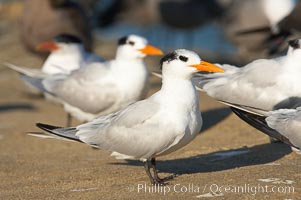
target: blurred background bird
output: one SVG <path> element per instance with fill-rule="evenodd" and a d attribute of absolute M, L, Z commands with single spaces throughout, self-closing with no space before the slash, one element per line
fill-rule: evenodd
<path fill-rule="evenodd" d="M 109 114 L 118 110 L 131 103 L 144 98 L 147 92 L 149 83 L 148 71 L 143 59 L 148 55 L 160 55 L 164 54 L 161 50 L 149 45 L 145 38 L 135 35 L 130 35 L 118 39 L 118 46 L 115 59 L 104 62 L 93 62 L 82 65 L 68 73 L 62 73 L 49 74 L 46 76 L 36 76 L 26 72 L 27 68 L 17 66 L 9 64 L 7 66 L 18 72 L 22 75 L 22 79 L 28 84 L 40 91 L 53 101 L 61 103 L 68 114 L 67 121 L 68 126 L 70 126 L 72 116 L 81 121 L 89 121 L 99 116 Z"/>

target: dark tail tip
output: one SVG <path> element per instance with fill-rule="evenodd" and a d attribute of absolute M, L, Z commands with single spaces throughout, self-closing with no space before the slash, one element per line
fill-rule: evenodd
<path fill-rule="evenodd" d="M 36 123 L 36 126 L 39 128 L 48 132 L 52 132 L 52 130 L 60 128 L 61 128 L 63 127 L 59 127 L 46 124 L 40 123 Z"/>

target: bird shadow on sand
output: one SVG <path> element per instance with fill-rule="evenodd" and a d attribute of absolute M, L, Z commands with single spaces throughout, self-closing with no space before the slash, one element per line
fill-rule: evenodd
<path fill-rule="evenodd" d="M 157 160 L 157 164 L 159 172 L 170 173 L 174 176 L 185 174 L 203 173 L 220 171 L 242 167 L 248 166 L 265 164 L 273 162 L 283 157 L 291 152 L 291 148 L 287 145 L 280 143 L 268 143 L 254 146 L 249 148 L 246 147 L 232 150 L 212 152 L 213 153 L 198 155 L 186 158 L 182 158 L 171 160 Z M 142 162 L 138 161 L 130 160 L 125 163 L 120 162 L 118 163 L 109 163 L 115 165 L 120 165 L 143 166 Z"/>
<path fill-rule="evenodd" d="M 203 132 L 212 127 L 223 120 L 229 116 L 232 112 L 229 108 L 216 108 L 218 109 L 214 109 L 202 112 L 203 124 L 201 131 L 202 132 Z"/>
<path fill-rule="evenodd" d="M 26 110 L 31 111 L 36 110 L 36 107 L 31 104 L 25 103 L 10 103 L 8 104 L 4 104 L 0 105 L 0 113 L 5 112 L 13 111 L 18 110 Z"/>

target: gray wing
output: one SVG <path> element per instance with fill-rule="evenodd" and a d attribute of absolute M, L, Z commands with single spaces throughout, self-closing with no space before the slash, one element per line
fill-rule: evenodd
<path fill-rule="evenodd" d="M 294 145 L 300 149 L 301 147 L 301 107 L 300 107 L 296 109 L 282 109 L 270 112 L 269 115 L 266 119 L 268 126 L 276 130 L 282 134 L 284 136 L 289 139 L 290 142 Z"/>
<path fill-rule="evenodd" d="M 75 71 L 70 74 L 70 76 L 59 76 L 55 75 L 44 80 L 43 83 L 44 87 L 51 93 L 63 101 L 82 110 L 82 111 L 96 114 L 101 112 L 105 110 L 114 104 L 118 98 L 118 91 L 112 79 L 106 79 L 107 72 L 106 68 L 99 65 L 100 64 L 95 64 Z"/>
<path fill-rule="evenodd" d="M 200 75 L 197 85 L 209 95 L 219 100 L 252 107 L 256 107 L 265 110 L 271 110 L 276 103 L 280 101 L 276 95 L 272 99 L 270 94 L 274 94 L 277 88 L 281 88 L 278 78 L 281 74 L 281 67 L 279 64 L 282 60 L 269 60 L 263 59 L 261 60 L 257 60 L 249 64 L 242 68 L 236 68 L 232 66 L 227 66 L 225 73 L 220 73 L 204 75 Z"/>
<path fill-rule="evenodd" d="M 44 78 L 48 76 L 49 75 L 44 73 L 39 69 L 35 69 L 22 66 L 18 66 L 10 63 L 5 62 L 7 63 L 3 63 L 3 65 L 21 74 L 22 75 L 28 76 L 31 77 L 40 78 Z"/>
<path fill-rule="evenodd" d="M 270 136 L 271 137 L 278 139 L 278 140 L 297 148 L 299 147 L 295 145 L 294 145 L 288 137 L 280 132 L 272 128 L 267 124 L 266 120 L 266 116 L 257 115 L 253 113 L 250 113 L 246 111 L 231 107 L 231 110 L 239 117 L 250 125 L 262 132 Z"/>
<path fill-rule="evenodd" d="M 166 149 L 171 146 L 178 136 L 169 134 L 175 132 L 173 127 L 168 124 L 162 128 L 162 117 L 160 111 L 160 106 L 154 101 L 148 99 L 146 100 L 140 101 L 130 105 L 126 108 L 118 112 L 105 117 L 98 118 L 89 123 L 77 127 L 78 132 L 75 134 L 83 141 L 91 145 L 95 145 L 107 150 L 114 151 L 122 154 L 131 156 L 134 158 L 148 158 L 164 149 Z"/>

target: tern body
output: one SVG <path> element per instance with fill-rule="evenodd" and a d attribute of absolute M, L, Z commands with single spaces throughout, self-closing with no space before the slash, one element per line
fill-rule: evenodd
<path fill-rule="evenodd" d="M 241 68 L 228 65 L 220 65 L 225 69 L 225 73 L 221 74 L 214 74 L 202 75 L 199 79 L 199 85 L 202 90 L 206 91 L 208 95 L 218 100 L 248 107 L 252 107 L 267 111 L 269 111 L 281 108 L 293 108 L 298 106 L 301 102 L 301 89 L 299 86 L 301 83 L 300 74 L 301 76 L 301 50 L 299 45 L 300 41 L 298 40 L 290 41 L 290 47 L 286 56 L 273 59 L 264 59 L 256 60 Z"/>
<path fill-rule="evenodd" d="M 117 112 L 109 115 L 97 118 L 92 121 L 73 128 L 60 128 L 43 124 L 37 124 L 38 127 L 49 132 L 56 137 L 60 137 L 79 141 L 106 150 L 113 151 L 112 156 L 122 159 L 137 159 L 143 161 L 146 172 L 152 184 L 160 184 L 163 180 L 158 177 L 156 169 L 156 157 L 170 153 L 184 146 L 194 139 L 201 128 L 202 124 L 201 114 L 199 110 L 199 99 L 194 85 L 191 80 L 192 75 L 198 70 L 216 72 L 222 72 L 222 70 L 216 66 L 202 61 L 196 53 L 187 50 L 181 49 L 168 54 L 160 60 L 163 69 L 162 89 L 150 97 L 144 100 L 136 102 Z M 155 175 L 153 177 L 150 172 L 149 161 L 151 161 Z"/>
<path fill-rule="evenodd" d="M 90 121 L 96 117 L 114 112 L 132 103 L 145 97 L 148 87 L 148 71 L 143 59 L 147 55 L 161 55 L 162 51 L 148 44 L 146 39 L 136 35 L 130 35 L 120 39 L 115 59 L 105 62 L 95 62 L 88 65 L 77 70 L 72 71 L 71 74 L 57 74 L 41 79 L 28 78 L 27 80 L 46 94 L 51 95 L 64 105 L 65 110 L 74 117 L 81 121 Z"/>
<path fill-rule="evenodd" d="M 285 137 L 274 130 L 266 124 L 264 116 L 269 116 L 270 111 L 281 109 L 293 109 L 299 107 L 301 104 L 301 89 L 300 87 L 301 81 L 300 77 L 301 73 L 301 40 L 291 40 L 289 43 L 288 55 L 274 59 L 266 59 L 256 60 L 244 67 L 240 68 L 228 65 L 221 65 L 225 69 L 225 73 L 220 75 L 201 75 L 197 82 L 201 89 L 214 98 L 230 106 L 235 114 L 252 126 L 272 137 L 290 144 L 293 144 Z"/>
<path fill-rule="evenodd" d="M 80 121 L 90 121 L 98 116 L 110 114 L 126 106 L 134 101 L 139 100 L 145 97 L 148 87 L 148 71 L 142 59 L 132 60 L 121 60 L 119 59 L 106 62 L 101 64 L 99 63 L 94 63 L 86 67 L 73 72 L 68 76 L 57 75 L 43 80 L 43 84 L 47 92 L 59 99 L 64 106 L 65 110 Z"/>

